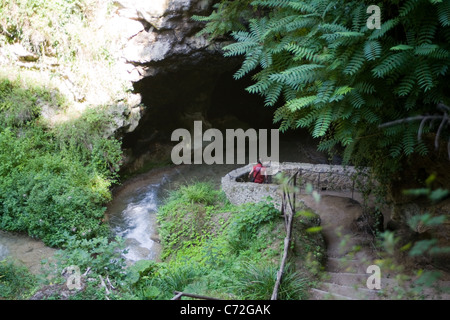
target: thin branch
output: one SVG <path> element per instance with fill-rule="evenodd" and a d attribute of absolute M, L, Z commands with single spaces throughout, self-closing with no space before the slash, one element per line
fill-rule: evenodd
<path fill-rule="evenodd" d="M 439 144 L 439 139 L 442 129 L 447 122 L 448 124 L 448 117 L 447 113 L 444 113 L 444 115 L 440 125 L 436 134 L 435 141 L 435 149 L 438 150 Z"/>
<path fill-rule="evenodd" d="M 448 157 L 450 160 L 450 138 L 449 138 L 447 146 L 448 153 Z"/>
<path fill-rule="evenodd" d="M 449 113 L 450 111 L 450 107 L 443 104 L 444 103 L 440 103 L 437 105 L 438 106 L 436 107 L 444 112 L 448 111 Z"/>
<path fill-rule="evenodd" d="M 102 276 L 100 274 L 99 277 L 101 281 L 101 286 L 105 288 L 106 296 L 105 296 L 107 300 L 109 300 L 108 296 L 110 293 L 110 292 L 107 287 Z"/>
<path fill-rule="evenodd" d="M 430 128 L 433 127 L 434 121 L 440 120 L 440 124 L 436 133 L 434 144 L 436 151 L 439 147 L 439 142 L 443 128 L 447 125 L 450 125 L 450 121 L 449 117 L 448 112 L 450 112 L 450 107 L 442 103 L 437 104 L 437 108 L 444 113 L 441 115 L 425 115 L 410 117 L 389 122 L 381 124 L 377 127 L 383 128 L 399 124 L 420 120 L 421 122 L 418 130 L 417 137 L 419 143 L 422 139 L 423 131 L 426 121 L 430 120 Z M 450 160 L 450 139 L 447 145 L 449 157 Z"/>
<path fill-rule="evenodd" d="M 84 274 L 82 275 L 85 276 L 90 272 L 91 268 L 92 267 L 88 267 Z"/>
<path fill-rule="evenodd" d="M 417 139 L 419 140 L 417 141 L 421 141 L 422 140 L 422 136 L 423 130 L 425 124 L 428 119 L 424 118 L 421 122 L 419 127 Z"/>
<path fill-rule="evenodd" d="M 181 300 L 181 297 L 184 296 L 200 299 L 207 300 L 222 300 L 217 298 L 206 296 L 182 292 L 176 291 L 173 293 L 177 294 L 170 300 Z"/>
<path fill-rule="evenodd" d="M 413 121 L 421 120 L 425 120 L 440 119 L 444 116 L 441 115 L 427 116 L 420 115 L 422 116 L 418 116 L 410 117 L 393 121 L 381 124 L 377 127 L 382 128 L 383 128 L 395 125 Z"/>

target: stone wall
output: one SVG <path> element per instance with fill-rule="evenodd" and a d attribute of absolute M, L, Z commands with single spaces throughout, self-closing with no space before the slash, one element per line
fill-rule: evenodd
<path fill-rule="evenodd" d="M 313 190 L 322 191 L 333 191 L 351 193 L 361 191 L 361 187 L 366 186 L 369 182 L 367 175 L 367 170 L 358 172 L 355 167 L 350 166 L 332 165 L 301 163 L 278 163 L 272 166 L 269 171 L 271 183 L 263 184 L 257 184 L 250 182 L 245 182 L 248 175 L 253 165 L 251 164 L 232 171 L 222 178 L 221 185 L 229 200 L 234 204 L 241 204 L 249 202 L 258 202 L 269 196 L 273 198 L 276 205 L 280 208 L 281 202 L 282 190 L 280 185 L 276 183 L 276 177 L 283 173 L 290 176 L 299 170 L 297 184 L 300 188 L 300 192 L 304 192 L 308 183 L 312 184 Z"/>

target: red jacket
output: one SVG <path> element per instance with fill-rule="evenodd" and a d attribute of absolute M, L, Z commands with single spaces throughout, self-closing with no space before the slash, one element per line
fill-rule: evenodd
<path fill-rule="evenodd" d="M 258 164 L 253 167 L 253 177 L 255 177 L 254 182 L 256 183 L 260 183 L 260 184 L 264 182 L 264 176 L 261 171 L 262 171 L 263 167 L 262 165 L 258 163 Z"/>

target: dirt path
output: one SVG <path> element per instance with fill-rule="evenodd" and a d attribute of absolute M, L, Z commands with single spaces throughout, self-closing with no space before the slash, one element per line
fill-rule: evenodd
<path fill-rule="evenodd" d="M 355 230 L 355 221 L 363 214 L 363 208 L 360 202 L 344 196 L 330 195 L 325 194 L 321 196 L 320 201 L 316 202 L 312 196 L 303 196 L 302 199 L 307 206 L 320 215 L 322 230 L 327 247 L 327 254 L 329 259 L 333 261 L 337 259 L 344 260 L 358 260 L 361 265 L 356 266 L 358 271 L 366 270 L 374 258 L 375 260 L 375 255 L 372 249 L 372 237 Z M 356 246 L 361 249 L 354 252 Z"/>

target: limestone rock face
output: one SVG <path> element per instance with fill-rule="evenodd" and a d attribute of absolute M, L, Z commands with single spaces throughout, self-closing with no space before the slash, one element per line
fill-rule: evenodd
<path fill-rule="evenodd" d="M 207 14 L 213 1 L 209 0 L 154 0 L 150 1 L 140 0 L 119 0 L 114 3 L 118 6 L 117 13 L 120 18 L 129 21 L 124 23 L 123 30 L 129 30 L 131 36 L 125 44 L 122 53 L 122 58 L 133 67 L 129 67 L 130 80 L 137 82 L 145 77 L 157 74 L 162 69 L 155 66 L 158 62 L 171 60 L 172 68 L 176 68 L 184 62 L 176 63 L 173 58 L 183 56 L 193 59 L 201 51 L 213 51 L 217 50 L 204 38 L 196 37 L 196 33 L 200 30 L 199 24 L 190 18 L 194 15 Z M 125 26 L 133 24 L 132 29 Z M 140 28 L 136 23 L 140 23 Z"/>

